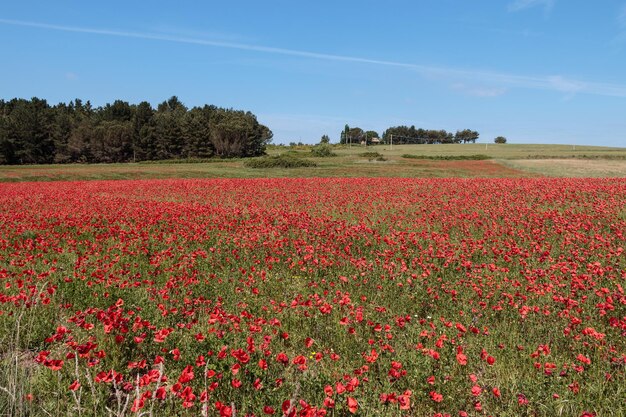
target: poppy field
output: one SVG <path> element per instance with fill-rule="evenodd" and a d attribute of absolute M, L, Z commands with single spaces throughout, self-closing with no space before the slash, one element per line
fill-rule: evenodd
<path fill-rule="evenodd" d="M 477 179 L 333 178 L 283 179 L 195 179 L 17 183 L 0 185 L 0 411 L 1 415 L 150 416 L 617 416 L 626 415 L 626 179 L 519 178 Z"/>

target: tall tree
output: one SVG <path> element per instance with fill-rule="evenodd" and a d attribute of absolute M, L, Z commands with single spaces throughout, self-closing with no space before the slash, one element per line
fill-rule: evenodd
<path fill-rule="evenodd" d="M 201 108 L 195 107 L 184 115 L 182 122 L 182 132 L 184 140 L 184 144 L 182 152 L 183 156 L 187 158 L 205 158 L 214 155 L 214 148 L 211 142 L 211 136 L 210 121 L 209 116 L 205 114 Z"/>
<path fill-rule="evenodd" d="M 133 139 L 132 143 L 133 153 L 133 161 L 149 160 L 153 158 L 152 151 L 154 148 L 155 137 L 154 132 L 154 126 L 150 127 L 153 122 L 154 111 L 151 105 L 145 101 L 141 101 L 135 110 L 132 121 L 133 129 Z"/>
<path fill-rule="evenodd" d="M 53 136 L 51 132 L 52 124 L 52 114 L 46 101 L 34 97 L 31 101 L 19 99 L 14 100 L 14 105 L 10 115 L 10 119 L 8 125 L 8 137 L 14 148 L 14 156 L 18 163 L 30 164 L 49 163 L 53 161 L 54 157 L 54 145 Z"/>
<path fill-rule="evenodd" d="M 347 144 L 350 131 L 350 128 L 348 124 L 346 124 L 343 130 L 340 135 L 340 144 Z"/>
<path fill-rule="evenodd" d="M 479 136 L 479 133 L 470 129 L 463 129 L 465 130 L 458 131 L 456 132 L 455 137 L 455 141 L 459 143 L 461 142 L 466 143 L 470 142 L 475 143 Z"/>

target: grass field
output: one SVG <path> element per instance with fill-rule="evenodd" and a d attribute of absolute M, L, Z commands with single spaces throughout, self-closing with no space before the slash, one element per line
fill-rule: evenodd
<path fill-rule="evenodd" d="M 267 152 L 271 155 L 286 153 L 310 159 L 317 163 L 317 167 L 285 169 L 257 169 L 244 167 L 244 160 L 218 160 L 201 163 L 154 163 L 45 165 L 29 166 L 0 166 L 0 182 L 31 181 L 114 179 L 185 178 L 246 178 L 269 177 L 462 177 L 522 177 L 545 176 L 576 177 L 626 177 L 626 148 L 556 145 L 527 145 L 463 144 L 459 145 L 414 145 L 362 147 L 358 146 L 333 148 L 337 157 L 321 158 L 311 158 L 310 148 L 271 147 Z M 493 159 L 476 161 L 468 160 L 456 160 L 448 161 L 402 158 L 405 154 L 424 157 L 486 155 Z M 360 156 L 363 152 L 379 152 L 385 160 L 379 161 Z"/>
<path fill-rule="evenodd" d="M 436 155 L 453 156 L 483 154 L 496 159 L 532 159 L 555 158 L 611 158 L 626 159 L 626 148 L 605 147 L 595 146 L 559 145 L 525 144 L 446 144 L 442 145 L 398 145 L 394 146 L 384 145 L 379 145 L 369 148 L 389 156 L 400 156 L 404 154 L 410 154 L 432 156 Z M 357 151 L 354 147 L 341 149 L 336 152 L 342 155 L 349 155 L 363 151 L 361 146 L 356 146 Z"/>

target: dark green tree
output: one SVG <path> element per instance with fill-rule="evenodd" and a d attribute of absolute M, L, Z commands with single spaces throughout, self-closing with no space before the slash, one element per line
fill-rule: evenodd
<path fill-rule="evenodd" d="M 465 129 L 461 131 L 457 131 L 455 135 L 455 141 L 458 143 L 466 143 L 470 142 L 475 143 L 479 136 L 479 132 L 473 131 L 469 129 Z"/>
<path fill-rule="evenodd" d="M 0 164 L 23 164 L 85 162 L 119 162 L 188 157 L 203 158 L 215 155 L 227 157 L 242 157 L 262 155 L 273 136 L 269 128 L 259 123 L 253 113 L 206 105 L 188 110 L 175 95 L 160 104 L 156 111 L 145 101 L 135 105 L 119 100 L 94 109 L 88 100 L 85 104 L 78 99 L 68 103 L 60 103 L 52 107 L 44 100 L 36 98 L 29 100 L 22 99 L 0 100 Z"/>
<path fill-rule="evenodd" d="M 30 100 L 16 99 L 12 100 L 13 104 L 8 123 L 8 140 L 12 147 L 12 151 L 16 162 L 22 164 L 30 164 L 51 163 L 54 159 L 54 140 L 52 132 L 53 124 L 53 115 L 46 101 L 36 98 Z"/>
<path fill-rule="evenodd" d="M 187 158 L 204 158 L 211 157 L 214 153 L 213 145 L 211 141 L 210 118 L 201 108 L 195 107 L 184 115 L 182 122 L 182 132 L 184 141 L 183 152 L 183 156 Z"/>
<path fill-rule="evenodd" d="M 348 124 L 346 124 L 343 130 L 340 135 L 340 144 L 347 144 L 348 142 L 349 135 L 350 131 L 350 128 Z"/>

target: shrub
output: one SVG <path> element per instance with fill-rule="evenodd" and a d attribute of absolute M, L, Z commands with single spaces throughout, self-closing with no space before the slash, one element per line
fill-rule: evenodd
<path fill-rule="evenodd" d="M 508 141 L 507 140 L 506 138 L 502 136 L 499 136 L 495 138 L 494 141 L 496 144 L 504 144 Z"/>
<path fill-rule="evenodd" d="M 373 160 L 378 161 L 386 161 L 387 159 L 381 154 L 377 152 L 365 152 L 358 155 L 365 158 L 367 158 L 369 162 Z"/>
<path fill-rule="evenodd" d="M 360 157 L 364 157 L 370 159 L 374 159 L 384 156 L 378 152 L 365 152 L 359 154 Z"/>
<path fill-rule="evenodd" d="M 325 144 L 315 145 L 311 150 L 311 152 L 312 156 L 317 157 L 333 157 L 337 154 L 333 152 L 331 147 L 329 145 Z"/>
<path fill-rule="evenodd" d="M 313 167 L 317 166 L 316 162 L 287 155 L 274 155 L 276 156 L 271 156 L 253 159 L 246 161 L 243 165 L 249 168 L 288 168 L 309 167 Z"/>

